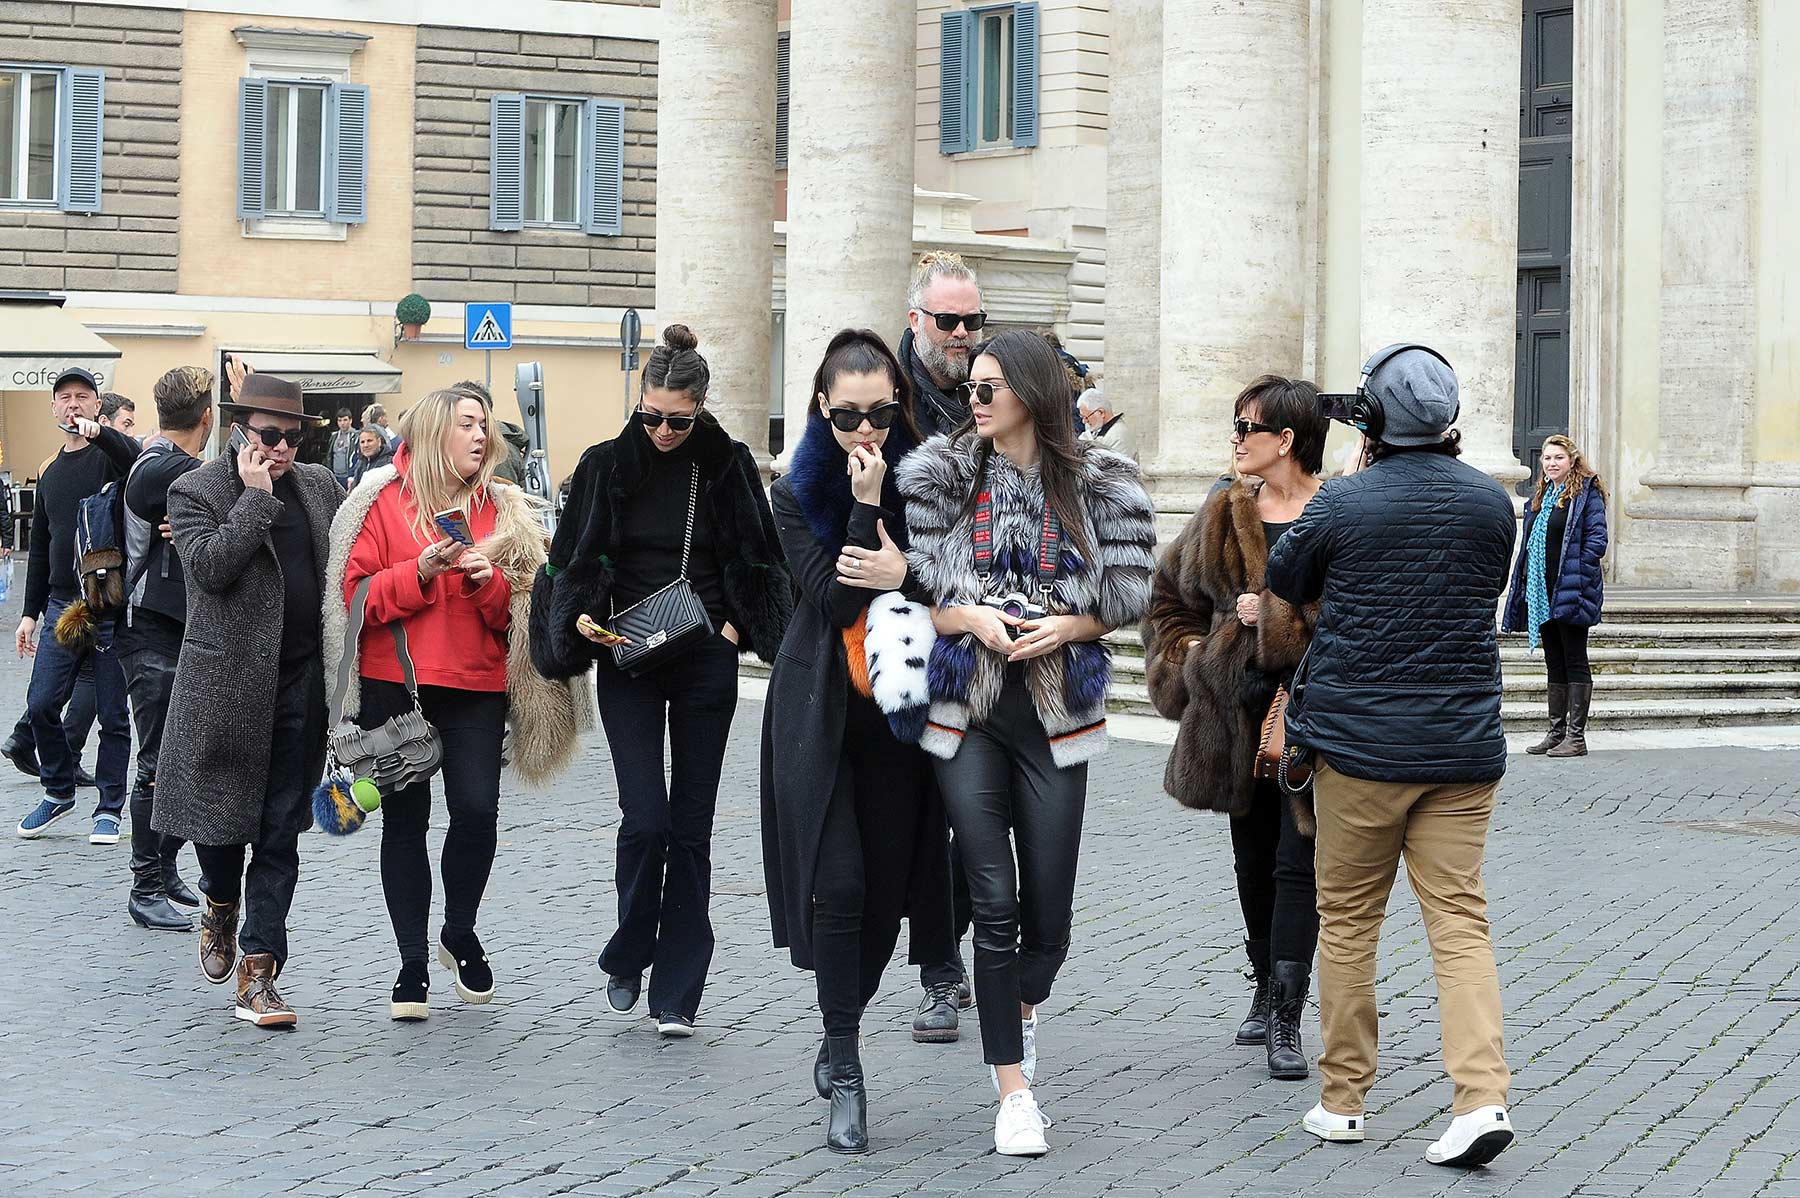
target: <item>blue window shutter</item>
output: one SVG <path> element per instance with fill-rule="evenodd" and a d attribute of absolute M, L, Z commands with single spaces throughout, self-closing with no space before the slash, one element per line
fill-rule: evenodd
<path fill-rule="evenodd" d="M 101 205 L 101 177 L 103 142 L 103 72 L 97 69 L 73 67 L 64 70 L 61 87 L 59 130 L 60 174 L 58 191 L 59 207 L 66 212 L 97 213 Z"/>
<path fill-rule="evenodd" d="M 328 221 L 349 224 L 365 223 L 367 214 L 367 184 L 369 89 L 367 85 L 333 84 L 330 90 L 328 114 L 327 186 L 329 190 L 326 207 Z"/>
<path fill-rule="evenodd" d="M 267 88 L 262 79 L 244 78 L 240 82 L 240 121 L 238 154 L 240 171 L 237 212 L 240 219 L 259 219 L 265 212 L 264 192 L 265 176 L 264 152 Z"/>
<path fill-rule="evenodd" d="M 587 152 L 584 167 L 584 179 L 587 208 L 585 226 L 587 232 L 607 236 L 622 235 L 622 200 L 624 133 L 624 104 L 615 101 L 589 100 L 585 106 Z"/>
<path fill-rule="evenodd" d="M 1012 114 L 1013 146 L 1017 148 L 1035 147 L 1038 143 L 1039 77 L 1039 6 L 1036 2 L 1015 4 L 1013 29 L 1011 106 Z"/>
<path fill-rule="evenodd" d="M 490 229 L 502 231 L 517 231 L 523 227 L 523 147 L 524 96 L 517 94 L 500 94 L 491 98 L 491 160 Z"/>
<path fill-rule="evenodd" d="M 790 54 L 791 38 L 789 32 L 778 33 L 775 145 L 775 165 L 778 170 L 788 169 L 790 96 Z"/>
<path fill-rule="evenodd" d="M 973 149 L 975 129 L 975 116 L 968 98 L 968 89 L 973 65 L 972 40 L 974 29 L 974 14 L 966 11 L 952 11 L 941 16 L 940 105 L 940 151 L 948 155 Z"/>

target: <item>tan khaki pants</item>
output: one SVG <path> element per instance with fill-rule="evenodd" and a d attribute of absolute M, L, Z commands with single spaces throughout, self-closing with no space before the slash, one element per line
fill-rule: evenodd
<path fill-rule="evenodd" d="M 1503 1057 L 1502 1010 L 1481 874 L 1487 831 L 1498 783 L 1415 784 L 1372 782 L 1346 777 L 1321 763 L 1315 776 L 1317 902 L 1321 919 L 1319 989 L 1323 1051 L 1319 1062 L 1326 1110 L 1343 1115 L 1360 1115 L 1377 1066 L 1378 1020 L 1375 983 L 1377 941 L 1401 855 L 1419 903 L 1434 960 L 1444 1065 L 1455 1085 L 1454 1113 L 1465 1114 L 1483 1105 L 1505 1104 L 1511 1075 Z"/>

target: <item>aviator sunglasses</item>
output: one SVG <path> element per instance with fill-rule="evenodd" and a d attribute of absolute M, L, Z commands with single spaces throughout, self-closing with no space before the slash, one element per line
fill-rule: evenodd
<path fill-rule="evenodd" d="M 994 394 L 996 390 L 1017 391 L 1006 384 L 983 381 L 979 382 L 971 380 L 958 386 L 957 390 L 967 402 L 988 406 L 994 402 Z"/>
<path fill-rule="evenodd" d="M 889 401 L 867 412 L 846 408 L 828 408 L 828 418 L 837 430 L 848 433 L 857 431 L 865 419 L 876 431 L 890 428 L 901 413 L 901 404 L 897 401 Z"/>
<path fill-rule="evenodd" d="M 687 431 L 692 428 L 698 418 L 698 411 L 693 416 L 669 415 L 645 410 L 640 405 L 634 413 L 638 420 L 649 430 L 659 429 L 666 421 L 672 431 L 679 433 Z"/>
<path fill-rule="evenodd" d="M 922 307 L 916 310 L 932 319 L 939 330 L 947 333 L 952 332 L 961 324 L 972 334 L 984 328 L 988 315 L 982 311 L 970 313 L 942 313 L 932 312 Z"/>

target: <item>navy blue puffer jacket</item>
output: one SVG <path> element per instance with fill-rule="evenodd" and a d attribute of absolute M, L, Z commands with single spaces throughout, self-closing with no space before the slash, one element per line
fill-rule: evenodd
<path fill-rule="evenodd" d="M 1551 579 L 1547 580 L 1551 601 L 1550 618 L 1575 627 L 1592 627 L 1601 621 L 1604 594 L 1602 561 L 1608 546 L 1608 530 L 1604 502 L 1591 483 L 1582 487 L 1568 503 L 1568 520 L 1562 543 L 1561 559 Z M 1524 516 L 1524 527 L 1503 619 L 1504 632 L 1524 632 L 1529 621 L 1528 598 L 1524 580 L 1528 560 L 1527 547 L 1538 512 L 1527 506 Z"/>
<path fill-rule="evenodd" d="M 1508 576 L 1516 526 L 1511 500 L 1492 478 L 1446 454 L 1418 451 L 1394 453 L 1357 474 L 1328 481 L 1271 554 L 1266 579 L 1272 592 L 1296 606 L 1322 600 L 1317 627 L 1288 708 L 1287 733 L 1292 742 L 1312 747 L 1335 771 L 1364 780 L 1403 782 L 1486 782 L 1503 777 L 1506 759 L 1495 613 Z"/>

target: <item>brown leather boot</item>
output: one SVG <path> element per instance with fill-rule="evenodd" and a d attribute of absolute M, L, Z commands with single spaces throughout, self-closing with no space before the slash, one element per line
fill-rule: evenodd
<path fill-rule="evenodd" d="M 212 984 L 222 984 L 231 979 L 237 956 L 238 903 L 218 904 L 206 898 L 198 945 L 198 959 L 204 975 Z"/>
<path fill-rule="evenodd" d="M 238 964 L 236 1016 L 260 1027 L 293 1027 L 298 1023 L 296 1014 L 279 995 L 274 985 L 278 967 L 272 953 L 246 954 Z"/>

